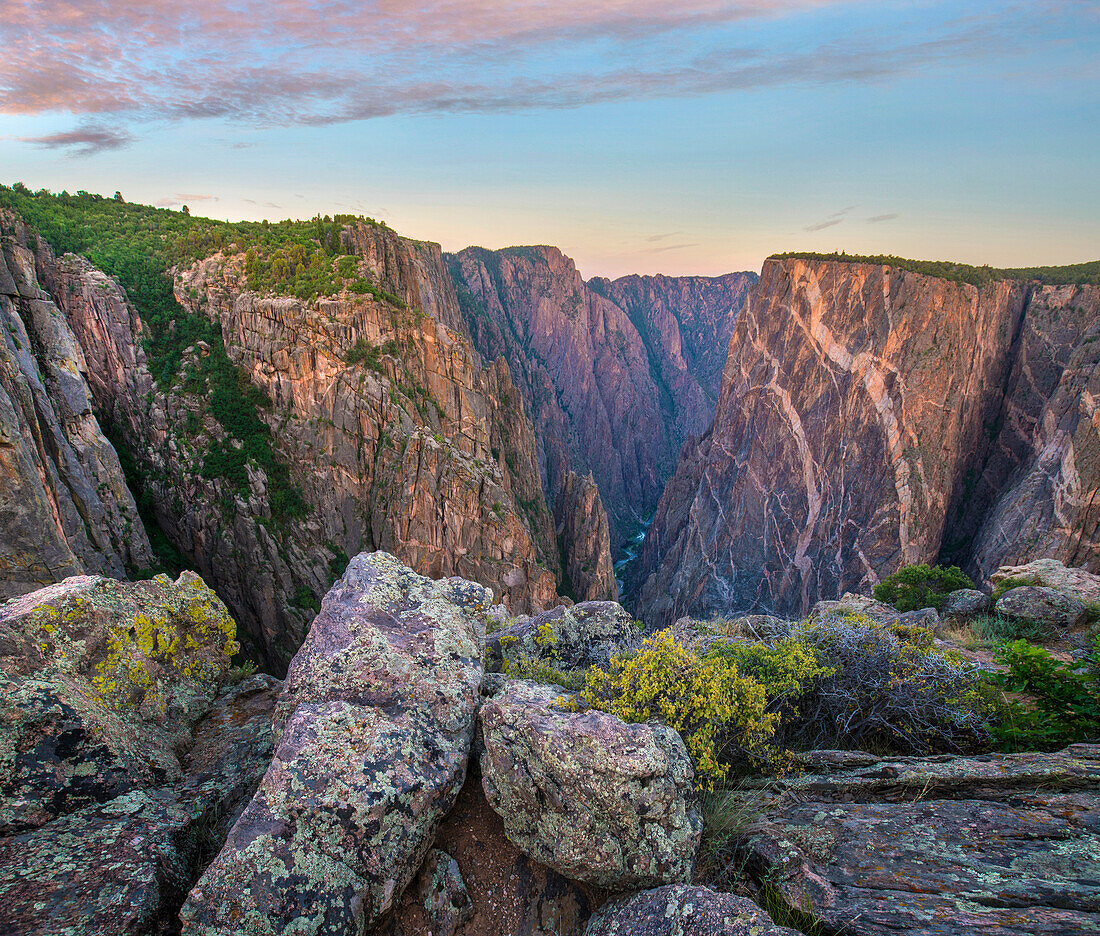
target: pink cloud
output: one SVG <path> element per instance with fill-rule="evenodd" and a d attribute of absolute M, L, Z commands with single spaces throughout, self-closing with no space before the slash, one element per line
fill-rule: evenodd
<path fill-rule="evenodd" d="M 875 80 L 929 65 L 972 58 L 1027 34 L 997 24 L 992 11 L 984 19 L 941 26 L 935 36 L 900 37 L 892 44 L 870 35 L 845 47 L 826 46 L 765 52 L 707 45 L 715 27 L 752 19 L 783 18 L 817 7 L 857 4 L 868 0 L 658 0 L 466 0 L 250 0 L 148 0 L 5 0 L 0 7 L 0 114 L 67 113 L 103 122 L 224 118 L 261 125 L 324 124 L 404 113 L 437 113 L 572 107 L 621 99 L 702 94 L 782 84 Z M 32 142 L 93 152 L 126 143 L 127 131 L 115 130 L 113 138 L 97 124 L 92 138 L 87 127 Z M 606 44 L 659 40 L 670 53 L 659 57 L 602 54 Z M 700 43 L 671 43 L 668 34 L 692 31 Z M 600 50 L 578 65 L 576 49 Z"/>

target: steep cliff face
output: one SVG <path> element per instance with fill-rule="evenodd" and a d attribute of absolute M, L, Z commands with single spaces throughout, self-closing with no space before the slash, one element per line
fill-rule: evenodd
<path fill-rule="evenodd" d="M 471 247 L 456 256 L 451 266 L 457 280 L 468 292 L 466 323 L 477 347 L 486 358 L 505 357 L 526 399 L 541 442 L 540 465 L 544 469 L 548 490 L 556 496 L 570 467 L 593 473 L 610 516 L 614 539 L 621 539 L 630 524 L 635 510 L 655 502 L 671 465 L 672 447 L 662 418 L 658 390 L 650 376 L 646 349 L 624 310 L 586 287 L 573 263 L 554 247 L 530 247 L 493 252 Z"/>
<path fill-rule="evenodd" d="M 565 572 L 576 601 L 618 601 L 618 589 L 611 558 L 608 520 L 594 480 L 591 475 L 582 477 L 569 470 L 565 475 L 554 509 L 554 517 L 562 553 Z"/>
<path fill-rule="evenodd" d="M 804 612 L 816 599 L 865 588 L 900 565 L 938 558 L 949 512 L 969 470 L 989 447 L 988 425 L 996 420 L 1010 368 L 1013 343 L 1025 311 L 1028 289 L 1020 284 L 994 283 L 982 289 L 882 266 L 788 259 L 768 261 L 734 332 L 712 433 L 685 455 L 661 504 L 642 553 L 640 606 L 653 622 L 679 615 L 741 609 L 789 614 Z"/>
<path fill-rule="evenodd" d="M 758 279 L 755 273 L 741 272 L 715 277 L 689 276 L 682 277 L 629 275 L 613 281 L 596 277 L 587 284 L 626 311 L 642 338 L 649 356 L 651 373 L 658 382 L 667 413 L 673 425 L 673 437 L 677 450 L 687 436 L 702 435 L 711 425 L 729 344 L 737 318 L 751 287 Z"/>
<path fill-rule="evenodd" d="M 594 280 L 586 285 L 571 260 L 552 247 L 524 247 L 498 251 L 470 248 L 450 258 L 451 271 L 459 290 L 466 325 L 476 346 L 486 358 L 505 357 L 528 405 L 540 444 L 540 464 L 550 496 L 556 500 L 568 470 L 593 475 L 609 517 L 612 547 L 616 548 L 633 535 L 636 521 L 652 509 L 674 464 L 675 453 L 686 436 L 704 430 L 711 420 L 717 375 L 706 348 L 717 340 L 724 348 L 744 296 L 743 273 L 708 281 L 703 278 L 631 277 L 621 281 Z"/>
<path fill-rule="evenodd" d="M 988 458 L 979 463 L 966 481 L 973 481 L 972 502 L 989 508 L 973 516 L 961 510 L 960 539 L 976 531 L 961 555 L 973 574 L 986 578 L 1001 565 L 1016 565 L 1046 557 L 1100 572 L 1100 418 L 1096 402 L 1100 395 L 1100 286 L 1045 286 L 1032 291 L 1018 345 L 1018 352 L 994 430 L 997 434 Z"/>
<path fill-rule="evenodd" d="M 36 277 L 33 247 L 37 242 L 11 214 L 0 214 L 0 532 L 0 598 L 21 594 L 71 575 L 98 573 L 125 579 L 128 570 L 147 568 L 151 562 L 149 541 L 120 467 L 118 456 L 103 434 L 92 411 L 85 357 L 64 317 Z"/>
<path fill-rule="evenodd" d="M 503 363 L 485 368 L 462 334 L 445 325 L 462 321 L 438 246 L 406 241 L 384 227 L 362 224 L 343 230 L 344 249 L 356 251 L 361 274 L 377 286 L 381 298 L 348 295 L 309 302 L 249 292 L 243 254 L 219 253 L 176 275 L 176 294 L 181 305 L 218 321 L 225 351 L 242 372 L 247 398 L 259 400 L 260 427 L 219 388 L 211 346 L 201 341 L 187 349 L 172 387 L 153 382 L 142 344 L 144 327 L 118 286 L 75 256 L 56 259 L 44 244 L 37 255 L 40 274 L 88 351 L 89 380 L 99 409 L 110 417 L 138 461 L 158 522 L 185 558 L 213 584 L 253 643 L 277 670 L 299 646 L 320 598 L 349 556 L 364 549 L 388 549 L 426 575 L 464 575 L 487 584 L 516 613 L 538 610 L 554 602 L 559 564 L 552 521 L 539 482 L 533 432 Z M 266 466 L 254 450 L 276 458 Z"/>

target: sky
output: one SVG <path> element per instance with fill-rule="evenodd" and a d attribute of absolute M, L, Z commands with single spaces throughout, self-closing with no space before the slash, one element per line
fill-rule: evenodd
<path fill-rule="evenodd" d="M 560 246 L 587 276 L 631 273 L 714 274 L 758 267 L 769 253 L 787 250 L 838 250 L 1018 267 L 1100 259 L 1100 0 L 945 2 L 922 0 L 163 0 L 3 0 L 0 17 L 0 181 L 59 191 L 86 190 L 232 220 L 356 213 L 380 219 L 407 236 L 438 241 L 448 250 L 541 243 Z"/>

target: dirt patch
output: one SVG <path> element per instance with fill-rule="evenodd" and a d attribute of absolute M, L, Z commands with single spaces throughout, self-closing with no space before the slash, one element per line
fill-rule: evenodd
<path fill-rule="evenodd" d="M 468 778 L 455 805 L 439 829 L 434 845 L 456 859 L 473 905 L 473 917 L 454 931 L 454 936 L 580 936 L 590 916 L 609 895 L 598 889 L 567 879 L 524 855 L 506 836 L 501 820 L 484 799 L 480 778 Z M 416 880 L 407 889 L 390 920 L 376 930 L 374 936 L 450 936 L 445 932 L 437 932 L 419 900 Z"/>

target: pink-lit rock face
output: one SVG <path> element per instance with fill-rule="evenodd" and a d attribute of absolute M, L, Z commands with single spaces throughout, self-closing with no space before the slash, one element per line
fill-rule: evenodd
<path fill-rule="evenodd" d="M 865 589 L 901 565 L 947 557 L 983 576 L 1008 559 L 1017 562 L 1043 555 L 1094 563 L 1096 521 L 1091 503 L 1097 484 L 1096 431 L 1090 411 L 1093 347 L 1100 293 L 1093 287 L 1042 288 L 1000 281 L 981 288 L 875 265 L 789 259 L 767 261 L 732 338 L 713 431 L 684 452 L 645 542 L 639 574 L 639 609 L 652 622 L 669 622 L 680 615 L 751 611 L 803 614 L 817 599 Z"/>
<path fill-rule="evenodd" d="M 487 359 L 504 356 L 528 406 L 540 445 L 540 462 L 550 494 L 557 499 L 568 470 L 593 475 L 609 517 L 611 546 L 616 549 L 633 536 L 637 519 L 651 511 L 675 463 L 676 454 L 685 438 L 704 431 L 712 419 L 721 361 L 753 274 L 736 274 L 715 278 L 627 277 L 613 282 L 598 278 L 585 283 L 571 260 L 554 247 L 523 247 L 497 251 L 469 248 L 449 259 L 466 322 L 475 345 Z"/>

